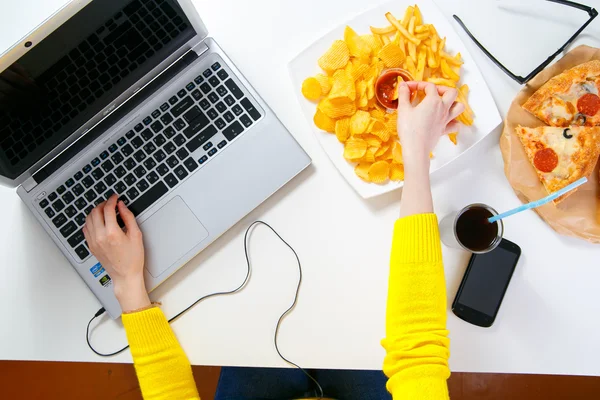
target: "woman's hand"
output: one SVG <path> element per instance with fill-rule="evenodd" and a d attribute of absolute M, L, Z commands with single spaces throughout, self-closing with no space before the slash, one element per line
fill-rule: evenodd
<path fill-rule="evenodd" d="M 118 197 L 115 193 L 106 201 L 94 208 L 87 218 L 83 231 L 92 253 L 107 271 L 113 281 L 115 294 L 123 311 L 130 311 L 144 307 L 150 304 L 144 282 L 144 250 L 141 232 L 137 224 L 135 217 L 122 201 L 117 201 Z M 117 207 L 126 228 L 126 233 L 122 230 L 117 221 L 116 209 Z"/>
<path fill-rule="evenodd" d="M 398 132 L 402 146 L 403 156 L 405 167 L 412 168 L 416 165 L 429 167 L 429 155 L 436 145 L 439 139 L 443 135 L 457 130 L 457 122 L 453 120 L 464 111 L 464 105 L 460 103 L 454 103 L 459 92 L 455 89 L 441 86 L 436 86 L 432 83 L 424 82 L 404 82 L 399 85 L 398 92 Z M 412 106 L 410 100 L 410 92 L 415 90 L 424 91 L 426 96 L 417 106 Z"/>

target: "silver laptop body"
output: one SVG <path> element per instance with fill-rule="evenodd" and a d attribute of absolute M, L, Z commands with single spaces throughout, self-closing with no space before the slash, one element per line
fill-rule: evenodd
<path fill-rule="evenodd" d="M 146 251 L 145 273 L 147 289 L 151 291 L 233 225 L 310 164 L 311 160 L 208 33 L 190 0 L 74 0 L 0 57 L 0 89 L 5 89 L 0 98 L 0 183 L 18 188 L 17 193 L 112 317 L 120 317 L 121 310 L 114 296 L 110 277 L 89 251 L 81 232 L 85 217 L 91 208 L 115 192 L 124 198 L 135 214 L 143 232 Z"/>

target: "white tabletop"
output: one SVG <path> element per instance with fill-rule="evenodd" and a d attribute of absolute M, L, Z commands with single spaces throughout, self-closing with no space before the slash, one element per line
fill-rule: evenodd
<path fill-rule="evenodd" d="M 195 0 L 198 10 L 213 35 L 313 159 L 313 166 L 291 182 L 173 276 L 152 294 L 152 298 L 163 302 L 166 315 L 171 316 L 203 294 L 235 288 L 244 278 L 243 232 L 256 218 L 269 222 L 298 252 L 305 272 L 297 309 L 284 321 L 280 334 L 280 346 L 285 356 L 306 367 L 380 369 L 384 355 L 380 342 L 384 335 L 388 264 L 392 227 L 398 213 L 401 191 L 366 201 L 358 197 L 336 171 L 316 141 L 295 100 L 288 73 L 288 61 L 321 35 L 381 1 L 355 0 L 219 0 Z M 485 330 L 465 323 L 448 311 L 448 326 L 451 338 L 451 368 L 455 371 L 600 375 L 600 366 L 591 355 L 600 354 L 600 342 L 594 338 L 600 329 L 600 269 L 597 263 L 600 246 L 557 235 L 531 211 L 507 220 L 505 236 L 521 246 L 523 253 L 494 327 Z M 21 202 L 13 189 L 0 188 L 0 315 L 0 359 L 87 361 L 107 361 L 89 351 L 84 336 L 86 323 L 100 305 Z M 248 287 L 235 296 L 213 299 L 197 306 L 172 326 L 193 364 L 261 366 L 284 366 L 272 345 L 276 319 L 291 303 L 298 274 L 293 257 L 266 229 L 258 228 L 252 236 L 250 249 L 254 268 Z M 489 49 L 516 72 L 525 75 L 563 43 L 586 19 L 585 13 L 542 1 L 514 2 L 437 0 L 447 18 L 456 12 Z M 520 204 L 504 177 L 497 130 L 474 149 L 432 178 L 435 207 L 439 216 L 473 202 L 483 202 L 503 211 Z M 0 49 L 6 49 L 58 8 L 65 0 L 23 0 L 3 4 L 0 13 Z M 452 21 L 482 72 L 503 116 L 520 87 L 494 66 Z M 443 248 L 449 305 L 454 297 L 470 256 L 465 251 Z M 120 322 L 103 317 L 92 339 L 98 349 L 108 352 L 121 347 L 126 341 Z M 574 43 L 600 46 L 600 18 Z M 108 361 L 129 362 L 132 356 L 127 352 Z"/>

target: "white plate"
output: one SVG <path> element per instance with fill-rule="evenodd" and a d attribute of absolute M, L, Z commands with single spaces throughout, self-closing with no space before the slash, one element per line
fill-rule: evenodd
<path fill-rule="evenodd" d="M 362 181 L 354 172 L 354 164 L 346 161 L 343 157 L 343 146 L 334 135 L 319 130 L 312 121 L 316 110 L 316 104 L 305 99 L 301 93 L 301 86 L 304 79 L 321 71 L 317 63 L 318 58 L 330 47 L 334 40 L 343 39 L 343 32 L 346 25 L 351 26 L 359 35 L 370 33 L 369 26 L 385 27 L 390 24 L 385 18 L 385 13 L 390 11 L 398 18 L 402 17 L 407 6 L 413 5 L 415 1 L 394 0 L 377 7 L 336 28 L 311 45 L 291 62 L 289 66 L 293 85 L 303 111 L 321 145 L 333 163 L 351 186 L 364 198 L 370 198 L 402 187 L 404 182 L 390 182 L 380 185 Z M 457 158 L 482 139 L 501 123 L 501 118 L 488 88 L 473 59 L 451 25 L 431 0 L 419 0 L 418 4 L 423 14 L 424 22 L 434 24 L 439 34 L 447 37 L 446 50 L 452 54 L 460 52 L 464 62 L 461 72 L 461 83 L 468 83 L 470 90 L 468 101 L 475 114 L 474 125 L 470 127 L 461 126 L 458 138 L 458 145 L 454 146 L 448 138 L 442 138 L 435 150 L 430 172 L 438 170 Z"/>

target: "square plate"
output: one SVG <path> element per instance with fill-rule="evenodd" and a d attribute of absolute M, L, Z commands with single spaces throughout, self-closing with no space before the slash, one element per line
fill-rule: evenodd
<path fill-rule="evenodd" d="M 294 59 L 290 63 L 289 67 L 294 88 L 303 112 L 323 149 L 348 183 L 364 198 L 369 198 L 403 187 L 403 182 L 388 182 L 382 185 L 364 182 L 354 172 L 355 163 L 349 163 L 343 157 L 343 144 L 338 141 L 335 135 L 321 131 L 313 124 L 313 117 L 316 111 L 316 103 L 305 99 L 301 92 L 301 86 L 304 79 L 317 73 L 322 72 L 317 63 L 318 58 L 329 48 L 334 41 L 343 39 L 343 33 L 346 25 L 351 26 L 359 35 L 370 33 L 369 26 L 385 27 L 389 25 L 384 13 L 390 11 L 398 18 L 402 17 L 406 8 L 410 5 L 414 5 L 414 1 L 394 0 L 367 11 L 347 23 L 336 28 L 311 45 Z M 457 158 L 482 139 L 501 123 L 501 118 L 490 92 L 476 64 L 457 34 L 448 21 L 433 2 L 429 0 L 419 0 L 418 5 L 422 12 L 424 22 L 434 24 L 439 34 L 447 37 L 446 50 L 452 54 L 461 53 L 464 63 L 461 69 L 461 83 L 468 83 L 470 90 L 468 99 L 475 115 L 473 126 L 468 127 L 461 125 L 458 137 L 458 145 L 454 146 L 448 138 L 442 138 L 434 151 L 430 172 L 438 170 Z"/>

